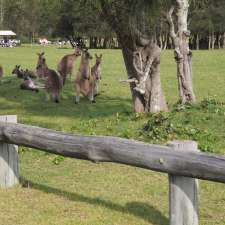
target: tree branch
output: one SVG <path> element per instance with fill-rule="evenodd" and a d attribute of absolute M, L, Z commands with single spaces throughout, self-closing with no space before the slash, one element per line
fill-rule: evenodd
<path fill-rule="evenodd" d="M 175 39 L 177 36 L 175 32 L 175 28 L 172 16 L 175 8 L 176 7 L 172 6 L 167 14 L 167 21 L 169 25 L 170 33 L 171 38 Z"/>

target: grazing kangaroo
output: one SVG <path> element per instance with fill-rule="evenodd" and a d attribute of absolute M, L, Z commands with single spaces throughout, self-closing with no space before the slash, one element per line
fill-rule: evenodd
<path fill-rule="evenodd" d="M 46 77 L 46 79 L 45 88 L 48 94 L 50 94 L 50 95 L 54 101 L 54 102 L 59 103 L 59 100 L 60 92 L 62 88 L 62 81 L 60 77 L 57 73 L 57 72 L 51 69 L 49 69 L 46 63 L 46 60 L 44 56 L 45 52 L 38 54 L 38 60 L 36 69 L 37 71 L 37 75 L 40 77 Z"/>
<path fill-rule="evenodd" d="M 28 72 L 24 74 L 24 79 L 23 77 L 24 81 L 21 83 L 20 88 L 23 90 L 28 90 L 32 91 L 39 92 L 39 89 L 34 83 L 30 77 L 29 73 Z"/>
<path fill-rule="evenodd" d="M 96 59 L 96 63 L 95 64 L 91 69 L 91 73 L 94 78 L 95 82 L 94 89 L 94 96 L 100 95 L 99 94 L 99 82 L 101 79 L 101 67 L 102 59 L 102 55 L 101 53 L 99 57 L 96 53 L 95 55 Z"/>
<path fill-rule="evenodd" d="M 21 66 L 20 65 L 16 65 L 12 72 L 12 74 L 18 75 L 17 76 L 17 78 L 22 79 L 24 78 L 24 71 L 21 69 L 20 68 Z"/>
<path fill-rule="evenodd" d="M 81 50 L 78 48 L 76 48 L 74 53 L 72 54 L 68 54 L 63 57 L 60 61 L 58 65 L 57 71 L 58 71 L 61 76 L 63 80 L 63 85 L 65 84 L 68 73 L 70 76 L 70 80 L 71 78 L 71 77 L 73 69 L 75 59 L 79 57 L 80 55 L 81 57 Z"/>
<path fill-rule="evenodd" d="M 91 75 L 90 61 L 92 58 L 92 57 L 88 51 L 88 50 L 84 49 L 82 53 L 80 66 L 75 81 L 76 98 L 75 101 L 76 104 L 79 103 L 80 99 L 80 94 L 82 94 L 87 97 L 88 97 L 91 102 L 94 103 L 95 103 L 94 96 L 94 92 L 95 78 Z"/>

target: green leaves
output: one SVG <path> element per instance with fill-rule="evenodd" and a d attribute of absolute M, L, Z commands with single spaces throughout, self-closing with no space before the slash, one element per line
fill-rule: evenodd
<path fill-rule="evenodd" d="M 223 103 L 216 101 L 213 97 L 209 97 L 203 100 L 200 104 L 192 106 L 189 105 L 185 106 L 176 105 L 171 113 L 161 113 L 150 115 L 148 120 L 143 127 L 140 132 L 140 136 L 144 137 L 145 141 L 157 143 L 165 143 L 171 140 L 180 139 L 184 139 L 193 140 L 197 141 L 199 145 L 199 149 L 203 151 L 210 152 L 216 152 L 215 146 L 218 141 L 218 138 L 214 130 L 209 127 L 205 128 L 203 125 L 204 121 L 209 121 L 213 119 L 213 117 L 209 117 L 208 114 L 211 113 L 217 114 L 220 113 L 223 115 L 225 109 Z M 195 121 L 200 121 L 198 126 Z M 202 115 L 206 114 L 206 116 Z"/>

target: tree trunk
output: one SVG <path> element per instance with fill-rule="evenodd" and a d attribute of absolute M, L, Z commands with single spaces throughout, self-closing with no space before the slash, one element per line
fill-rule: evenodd
<path fill-rule="evenodd" d="M 128 76 L 128 78 L 130 78 L 137 77 L 137 73 L 134 68 L 133 65 L 133 50 L 131 53 L 128 47 L 122 44 L 121 43 L 122 47 L 122 51 L 125 64 Z M 134 90 L 135 86 L 135 84 L 134 83 L 130 83 L 130 88 L 132 96 L 134 107 L 134 111 L 138 113 L 145 112 L 145 102 L 143 96 L 139 93 Z"/>
<path fill-rule="evenodd" d="M 213 31 L 211 35 L 213 36 L 211 37 L 212 43 L 212 48 L 214 51 L 215 47 L 215 44 L 216 40 L 214 32 Z"/>
<path fill-rule="evenodd" d="M 164 40 L 163 43 L 164 41 L 163 46 L 163 50 L 166 50 L 167 49 L 168 41 L 168 35 L 166 32 L 164 36 Z"/>
<path fill-rule="evenodd" d="M 225 50 L 225 33 L 224 31 L 223 38 L 223 47 Z"/>
<path fill-rule="evenodd" d="M 196 37 L 196 50 L 199 50 L 200 49 L 199 44 L 200 40 L 199 39 L 199 34 L 197 34 Z"/>
<path fill-rule="evenodd" d="M 218 40 L 217 38 L 218 44 L 218 49 L 221 49 L 221 43 L 222 35 L 220 34 L 218 34 Z"/>
<path fill-rule="evenodd" d="M 208 50 L 212 49 L 211 48 L 212 40 L 211 39 L 211 35 L 209 35 L 208 42 Z"/>
<path fill-rule="evenodd" d="M 110 37 L 105 37 L 103 43 L 103 49 L 105 49 L 109 48 L 110 44 Z"/>
<path fill-rule="evenodd" d="M 188 0 L 176 0 L 176 6 L 171 8 L 169 12 L 167 17 L 170 27 L 170 35 L 173 41 L 175 49 L 175 57 L 177 64 L 177 75 L 179 88 L 179 92 L 181 103 L 184 104 L 188 103 L 190 104 L 196 102 L 196 98 L 193 90 L 192 77 L 192 54 L 189 48 L 189 42 L 190 32 L 187 28 L 187 23 L 188 11 L 189 7 Z M 172 16 L 175 8 L 176 12 L 177 18 L 177 33 L 175 33 L 175 29 L 173 20 Z"/>
<path fill-rule="evenodd" d="M 134 111 L 138 113 L 147 112 L 155 113 L 162 111 L 166 111 L 168 110 L 163 91 L 162 90 L 160 76 L 160 49 L 157 45 L 152 43 L 144 47 L 139 47 L 138 53 L 134 48 L 131 52 L 131 46 L 128 46 L 126 41 L 125 43 L 121 43 L 123 55 L 128 75 L 128 78 L 132 79 L 133 78 L 137 80 L 137 83 L 131 83 L 130 86 L 131 91 L 134 104 Z M 142 58 L 144 62 L 137 61 L 136 65 L 138 69 L 144 68 L 146 69 L 149 65 L 149 69 L 146 74 L 145 78 L 141 72 L 138 72 L 134 65 L 134 58 L 137 54 L 141 54 L 137 56 Z M 148 63 L 148 59 L 152 60 L 151 65 Z M 143 63 L 145 65 L 140 65 Z"/>
<path fill-rule="evenodd" d="M 163 42 L 162 33 L 160 31 L 159 40 L 159 46 L 162 51 L 163 48 Z"/>

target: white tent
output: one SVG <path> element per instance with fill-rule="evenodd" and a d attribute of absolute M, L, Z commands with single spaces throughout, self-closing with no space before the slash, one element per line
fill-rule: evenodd
<path fill-rule="evenodd" d="M 14 31 L 6 30 L 0 30 L 0 36 L 16 36 L 16 33 L 12 32 Z"/>

